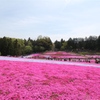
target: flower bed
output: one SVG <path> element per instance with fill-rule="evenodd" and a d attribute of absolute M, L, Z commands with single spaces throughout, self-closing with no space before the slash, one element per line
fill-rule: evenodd
<path fill-rule="evenodd" d="M 81 58 L 86 58 L 83 56 L 81 56 L 74 53 L 70 53 L 62 51 L 57 51 L 59 52 L 46 52 L 38 54 L 34 54 L 27 56 L 27 58 L 31 58 L 44 59 L 56 59 L 56 60 L 60 58 L 62 59 L 67 58 L 78 58 L 76 59 Z"/>
<path fill-rule="evenodd" d="M 100 70 L 99 68 L 85 67 L 80 66 L 64 65 L 53 64 L 39 63 L 26 62 L 10 61 L 0 61 L 0 100 L 100 100 Z"/>

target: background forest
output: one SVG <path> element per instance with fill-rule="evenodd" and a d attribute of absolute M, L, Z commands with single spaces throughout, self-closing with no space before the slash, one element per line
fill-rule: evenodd
<path fill-rule="evenodd" d="M 35 40 L 34 40 L 30 38 L 27 39 L 29 40 L 23 39 L 12 38 L 6 37 L 0 38 L 0 55 L 5 56 L 9 55 L 12 56 L 16 56 L 25 55 L 33 53 L 48 51 L 52 50 L 53 51 L 69 51 L 78 52 L 87 51 L 100 52 L 100 36 L 96 37 L 98 36 L 91 36 L 87 38 L 88 37 L 84 38 L 69 38 L 68 40 L 64 40 L 62 39 L 59 41 L 57 40 L 53 43 L 50 38 L 51 37 L 44 37 L 40 36 Z"/>

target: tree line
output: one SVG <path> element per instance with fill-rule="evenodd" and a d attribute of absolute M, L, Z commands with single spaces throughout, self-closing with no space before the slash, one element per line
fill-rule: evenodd
<path fill-rule="evenodd" d="M 62 50 L 67 51 L 65 50 L 70 51 L 76 51 L 74 52 L 83 51 L 96 51 L 100 52 L 100 36 L 96 37 L 98 36 L 88 36 L 90 37 L 82 38 L 72 38 L 74 39 L 70 38 L 66 41 L 62 39 L 59 41 L 56 40 L 54 43 L 55 45 L 55 50 Z"/>
<path fill-rule="evenodd" d="M 26 41 L 26 39 L 22 39 L 12 38 L 6 37 L 0 38 L 0 54 L 4 56 L 10 55 L 11 56 L 16 56 L 25 55 L 33 53 L 48 51 L 52 50 L 55 51 L 76 51 L 74 52 L 83 51 L 99 51 L 100 53 L 100 36 L 96 37 L 98 36 L 91 36 L 87 38 L 88 37 L 84 38 L 69 38 L 68 40 L 64 40 L 62 39 L 59 41 L 57 40 L 53 43 L 50 38 L 51 37 L 44 37 L 40 36 L 35 40 L 34 40 L 30 38 L 29 37 Z"/>
<path fill-rule="evenodd" d="M 19 39 L 6 37 L 0 38 L 0 51 L 1 55 L 5 56 L 9 55 L 12 56 L 16 56 L 25 55 L 33 53 L 40 52 L 48 51 L 52 49 L 52 42 L 50 38 L 48 37 L 44 37 L 40 36 L 36 39 L 38 40 L 33 40 L 30 38 L 27 39 L 29 40 L 23 39 Z"/>

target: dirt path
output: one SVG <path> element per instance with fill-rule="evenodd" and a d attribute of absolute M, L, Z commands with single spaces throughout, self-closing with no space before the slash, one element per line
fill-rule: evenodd
<path fill-rule="evenodd" d="M 10 57 L 6 57 L 0 56 L 0 60 L 5 60 L 14 61 L 18 61 L 29 62 L 33 62 L 46 63 L 60 64 L 73 65 L 81 66 L 92 67 L 96 67 L 100 68 L 100 64 L 90 63 L 74 62 L 60 61 L 49 60 L 39 59 L 34 59 L 20 58 Z"/>

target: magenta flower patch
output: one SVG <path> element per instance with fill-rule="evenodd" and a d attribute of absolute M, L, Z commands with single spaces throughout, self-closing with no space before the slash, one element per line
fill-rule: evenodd
<path fill-rule="evenodd" d="M 98 68 L 87 67 L 68 65 L 64 65 L 41 63 L 24 62 L 12 61 L 0 61 L 0 100 L 100 100 L 100 69 Z"/>

